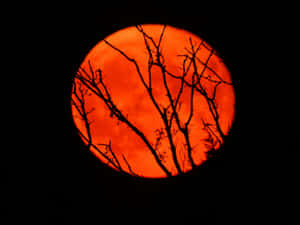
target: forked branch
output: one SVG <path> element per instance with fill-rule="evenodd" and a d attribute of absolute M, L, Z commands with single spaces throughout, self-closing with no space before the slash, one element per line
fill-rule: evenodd
<path fill-rule="evenodd" d="M 166 174 L 167 176 L 171 176 L 171 174 L 161 161 L 155 150 L 146 137 L 143 132 L 138 129 L 118 107 L 115 103 L 111 96 L 110 92 L 104 82 L 102 72 L 99 68 L 97 71 L 97 76 L 96 73 L 91 66 L 90 69 L 91 77 L 88 72 L 81 67 L 75 78 L 79 81 L 89 90 L 97 96 L 98 96 L 101 101 L 105 104 L 110 113 L 114 116 L 121 122 L 125 124 L 143 141 L 154 157 L 157 163 Z M 136 68 L 139 68 L 135 60 L 131 61 L 136 65 Z M 89 61 L 89 65 L 91 65 L 90 63 Z"/>

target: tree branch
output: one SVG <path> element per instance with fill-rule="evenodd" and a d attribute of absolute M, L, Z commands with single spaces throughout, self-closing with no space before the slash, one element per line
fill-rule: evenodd
<path fill-rule="evenodd" d="M 139 176 L 135 173 L 134 173 L 129 163 L 123 154 L 122 153 L 122 157 L 127 166 L 129 171 L 131 175 L 135 176 Z"/>
<path fill-rule="evenodd" d="M 161 117 L 161 118 L 164 123 L 171 149 L 174 163 L 178 171 L 178 173 L 182 173 L 176 154 L 176 150 L 171 133 L 171 129 L 168 125 L 167 113 L 166 109 L 161 110 L 158 104 L 153 95 L 152 90 L 152 86 L 150 89 L 145 82 L 141 73 L 138 65 L 134 59 L 132 59 L 119 49 L 110 44 L 109 42 L 105 41 L 105 43 L 108 43 L 112 48 L 116 50 L 120 53 L 128 60 L 134 63 L 139 76 L 142 80 L 142 82 L 147 91 L 150 98 L 155 107 L 159 113 Z M 161 62 L 161 55 L 159 52 L 159 47 L 155 42 L 152 37 L 148 36 L 144 31 L 142 27 L 143 26 L 137 26 L 137 28 L 142 34 L 144 39 L 145 45 L 149 55 L 151 61 L 152 58 L 153 60 L 151 49 L 149 44 L 147 41 L 148 38 L 154 46 L 156 51 L 156 56 L 157 63 L 153 63 L 149 64 L 148 62 L 148 72 L 150 72 L 149 75 L 148 73 L 150 85 L 152 77 L 151 74 L 151 69 L 153 65 L 162 65 Z M 164 27 L 162 34 L 161 34 L 159 43 L 161 43 L 161 40 L 165 29 Z"/>
<path fill-rule="evenodd" d="M 105 104 L 113 115 L 120 121 L 124 123 L 144 142 L 151 152 L 155 159 L 157 163 L 166 174 L 167 176 L 171 176 L 171 174 L 168 170 L 162 163 L 159 159 L 159 158 L 152 146 L 144 134 L 135 126 L 131 123 L 128 119 L 118 108 L 113 101 L 109 92 L 102 78 L 102 76 L 99 76 L 99 84 L 106 94 L 104 95 L 100 88 L 96 85 L 95 86 L 96 82 L 86 79 L 83 75 L 79 73 L 77 77 L 84 85 L 101 99 Z M 136 68 L 138 68 L 137 64 L 135 62 Z"/>
<path fill-rule="evenodd" d="M 105 146 L 107 152 L 108 152 L 112 155 L 113 159 L 116 163 L 119 169 L 120 168 L 121 170 L 121 166 L 119 162 L 119 161 L 113 151 L 111 146 L 111 142 L 110 139 L 108 144 L 103 144 L 101 143 L 96 145 L 101 146 Z"/>
<path fill-rule="evenodd" d="M 164 26 L 161 35 L 160 34 L 159 44 L 156 44 L 152 37 L 148 36 L 143 30 L 141 26 L 136 28 L 142 33 L 145 41 L 147 37 L 150 41 L 151 41 L 155 48 L 156 58 L 156 62 L 153 64 L 159 66 L 162 72 L 164 86 L 167 92 L 167 95 L 173 111 L 177 111 L 176 110 L 174 106 L 173 100 L 166 80 L 166 75 L 164 71 L 164 66 L 162 60 L 164 61 L 162 56 L 160 52 L 160 45 L 166 26 Z M 183 173 L 179 164 L 176 152 L 176 148 L 174 142 L 171 132 L 171 128 L 169 124 L 167 113 L 167 108 L 163 108 L 163 112 L 161 115 L 163 121 L 165 126 L 166 131 L 172 154 L 173 161 L 177 170 L 179 174 Z M 146 41 L 145 42 L 147 50 L 149 48 Z"/>
<path fill-rule="evenodd" d="M 112 164 L 112 166 L 122 172 L 122 169 L 116 157 L 111 149 L 111 147 L 110 150 L 115 160 L 115 162 L 106 154 L 101 151 L 93 142 L 90 127 L 90 123 L 88 119 L 88 114 L 92 111 L 87 112 L 85 108 L 85 104 L 84 97 L 85 97 L 87 92 L 84 92 L 82 88 L 77 89 L 80 93 L 80 95 L 77 94 L 76 85 L 74 81 L 74 83 L 72 100 L 72 104 L 80 115 L 82 120 L 84 121 L 87 134 L 87 138 L 79 129 L 78 131 L 80 136 L 88 143 L 87 147 L 90 148 L 92 147 L 104 157 L 108 162 Z M 107 147 L 109 145 L 103 144 L 97 144 L 99 145 L 103 145 Z M 78 101 L 79 105 L 75 102 Z M 110 147 L 110 143 L 109 146 Z"/>

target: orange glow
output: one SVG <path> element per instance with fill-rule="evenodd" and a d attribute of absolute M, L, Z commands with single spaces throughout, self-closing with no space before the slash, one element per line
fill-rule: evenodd
<path fill-rule="evenodd" d="M 124 114 L 147 138 L 153 146 L 156 140 L 156 130 L 163 128 L 164 124 L 140 80 L 135 66 L 117 51 L 101 40 L 89 53 L 80 66 L 89 72 L 89 61 L 94 69 L 100 68 L 103 72 L 103 80 L 108 88 L 115 103 Z M 153 156 L 143 141 L 125 124 L 119 121 L 116 117 L 112 116 L 106 105 L 94 94 L 85 97 L 87 112 L 94 108 L 87 118 L 92 121 L 90 129 L 94 144 L 109 143 L 125 172 L 129 172 L 128 166 L 122 158 L 125 157 L 134 173 L 141 177 L 154 178 L 167 177 L 164 172 L 155 161 Z M 172 74 L 182 74 L 183 55 L 187 53 L 186 49 L 190 47 L 190 39 L 195 46 L 199 46 L 202 39 L 191 33 L 181 29 L 167 26 L 161 42 L 161 52 L 164 58 L 165 68 Z M 194 94 L 194 111 L 189 127 L 189 133 L 192 149 L 192 156 L 197 166 L 207 159 L 206 152 L 212 147 L 207 143 L 208 133 L 204 128 L 203 121 L 214 125 L 214 120 L 204 97 L 199 93 Z M 134 27 L 129 27 L 112 34 L 105 39 L 114 46 L 126 53 L 129 57 L 135 59 L 147 84 L 148 81 L 148 54 L 142 34 Z M 223 83 L 218 86 L 215 97 L 215 101 L 219 116 L 218 120 L 223 134 L 227 135 L 233 122 L 235 98 L 233 86 Z M 207 89 L 207 93 L 212 94 L 214 89 L 207 79 L 216 79 L 215 73 L 226 82 L 231 83 L 231 74 L 219 56 L 215 52 L 210 58 L 203 76 L 207 78 L 203 80 L 203 84 Z M 157 67 L 152 67 L 152 76 L 153 96 L 159 100 L 161 107 L 167 107 L 169 103 L 163 84 L 161 70 Z M 188 156 L 185 147 L 184 136 L 179 132 L 174 132 L 174 142 L 177 149 L 176 153 L 181 167 L 184 172 L 190 171 L 192 167 L 186 160 Z M 190 98 L 191 90 L 185 84 L 180 99 L 181 106 L 178 115 L 182 121 L 188 120 L 190 109 Z M 168 139 L 163 138 L 159 149 L 161 153 L 165 152 L 163 163 L 174 176 L 178 174 L 172 158 Z M 204 41 L 196 55 L 198 58 L 197 67 L 200 72 L 205 66 L 199 62 L 206 62 L 211 52 L 211 46 Z M 144 31 L 158 43 L 163 25 L 143 25 Z M 75 125 L 86 138 L 87 134 L 84 122 L 76 110 L 72 105 L 72 111 Z M 172 96 L 176 96 L 180 87 L 180 80 L 168 76 L 167 80 Z M 92 147 L 89 149 L 103 162 L 115 169 L 103 156 Z M 192 83 L 193 69 L 187 73 L 186 79 Z M 221 144 L 217 143 L 214 148 L 219 149 Z M 215 129 L 213 125 L 211 129 Z"/>

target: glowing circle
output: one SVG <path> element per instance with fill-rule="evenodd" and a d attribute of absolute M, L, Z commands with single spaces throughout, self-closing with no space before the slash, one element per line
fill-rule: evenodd
<path fill-rule="evenodd" d="M 223 142 L 223 137 L 227 135 L 234 119 L 234 112 L 235 96 L 230 73 L 226 66 L 215 50 L 198 36 L 187 31 L 170 26 L 148 24 L 135 27 L 130 27 L 117 31 L 98 43 L 86 56 L 74 79 L 72 98 L 72 111 L 75 124 L 83 140 L 88 146 L 91 152 L 103 162 L 116 170 L 143 177 L 152 178 L 160 178 L 187 172 L 204 162 L 207 158 L 207 152 L 213 149 L 219 149 Z"/>

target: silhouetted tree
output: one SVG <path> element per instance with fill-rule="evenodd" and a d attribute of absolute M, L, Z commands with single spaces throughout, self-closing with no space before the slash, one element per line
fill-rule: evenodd
<path fill-rule="evenodd" d="M 182 70 L 181 74 L 174 74 L 169 71 L 165 64 L 165 60 L 161 50 L 161 45 L 166 27 L 164 25 L 157 43 L 150 35 L 146 33 L 142 26 L 138 25 L 136 28 L 142 36 L 145 44 L 145 48 L 148 54 L 147 81 L 141 71 L 136 59 L 132 58 L 123 51 L 105 39 L 104 42 L 130 62 L 135 69 L 145 91 L 150 98 L 153 105 L 159 114 L 164 127 L 156 130 L 156 140 L 152 145 L 142 131 L 137 128 L 124 112 L 121 111 L 115 103 L 108 88 L 103 79 L 103 71 L 99 68 L 93 69 L 90 61 L 88 61 L 88 71 L 81 66 L 76 74 L 73 88 L 72 103 L 74 107 L 78 112 L 85 125 L 87 135 L 85 136 L 79 131 L 80 136 L 87 142 L 88 148 L 94 147 L 113 167 L 122 172 L 124 172 L 119 160 L 112 149 L 110 140 L 108 144 L 94 144 L 90 128 L 92 122 L 87 118 L 93 109 L 87 111 L 85 103 L 85 96 L 93 94 L 97 96 L 99 100 L 104 102 L 112 117 L 117 118 L 119 122 L 127 125 L 144 143 L 152 154 L 159 167 L 164 171 L 167 176 L 173 176 L 164 163 L 164 154 L 158 150 L 161 143 L 162 139 L 167 138 L 174 164 L 178 173 L 181 174 L 184 172 L 184 164 L 181 166 L 177 156 L 177 149 L 174 140 L 175 133 L 179 132 L 183 135 L 188 158 L 187 159 L 192 168 L 196 167 L 192 154 L 192 149 L 190 138 L 189 127 L 194 114 L 194 101 L 195 93 L 201 94 L 204 98 L 207 104 L 213 119 L 213 124 L 202 120 L 204 130 L 208 133 L 208 137 L 205 141 L 208 148 L 214 151 L 216 145 L 222 143 L 225 136 L 220 126 L 218 108 L 216 102 L 216 95 L 217 89 L 220 84 L 224 84 L 231 85 L 231 83 L 224 80 L 213 69 L 208 66 L 208 63 L 213 54 L 216 54 L 215 50 L 207 46 L 204 40 L 196 46 L 190 37 L 189 42 L 189 46 L 185 48 L 185 54 L 177 56 L 183 58 L 181 66 Z M 158 67 L 162 75 L 163 86 L 167 96 L 168 102 L 168 106 L 163 106 L 155 96 L 153 92 L 153 82 L 152 67 Z M 180 99 L 182 95 L 184 87 L 190 89 L 189 103 L 190 109 L 186 120 L 180 119 L 179 112 L 181 105 Z M 180 82 L 179 91 L 174 95 L 171 91 L 167 79 L 176 79 Z M 208 57 L 204 63 L 197 55 L 200 47 L 204 47 L 210 52 Z M 129 171 L 132 175 L 136 175 L 123 154 L 122 159 L 126 164 Z M 210 92 L 203 82 L 204 80 L 211 84 Z M 192 75 L 191 79 L 187 79 L 187 75 L 192 70 Z M 199 63 L 204 66 L 200 70 L 197 65 Z M 208 69 L 211 75 L 206 75 L 204 72 Z"/>

